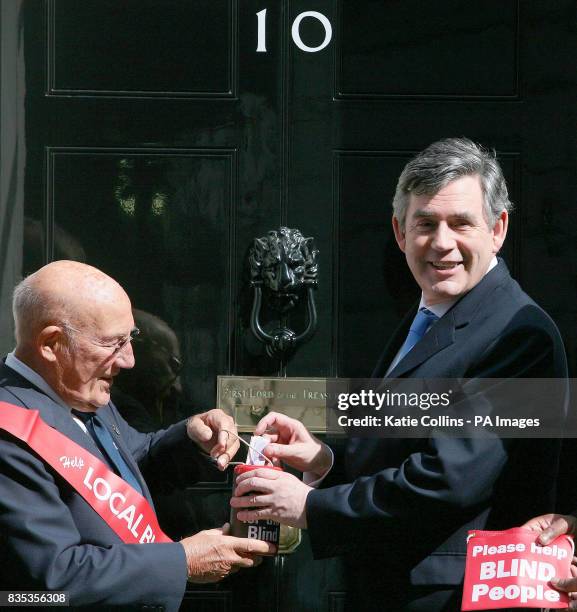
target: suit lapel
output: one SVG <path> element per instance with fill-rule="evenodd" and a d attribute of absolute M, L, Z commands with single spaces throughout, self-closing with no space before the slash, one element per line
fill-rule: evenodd
<path fill-rule="evenodd" d="M 401 377 L 417 367 L 451 344 L 455 341 L 455 330 L 466 327 L 480 307 L 485 304 L 490 295 L 495 289 L 511 280 L 507 267 L 503 260 L 499 258 L 498 265 L 485 275 L 477 285 L 466 294 L 442 317 L 431 328 L 425 335 L 389 374 L 390 378 Z M 403 332 L 402 341 L 405 337 L 417 310 L 413 309 L 410 317 L 406 317 L 400 328 Z M 399 343 L 396 352 L 388 355 L 390 363 L 400 347 Z M 398 344 L 398 334 L 395 338 Z"/>
<path fill-rule="evenodd" d="M 425 335 L 413 348 L 395 367 L 389 374 L 389 378 L 398 378 L 428 360 L 440 351 L 453 343 L 455 335 L 455 328 L 454 313 L 450 310 L 442 318 L 435 322 L 431 328 Z"/>

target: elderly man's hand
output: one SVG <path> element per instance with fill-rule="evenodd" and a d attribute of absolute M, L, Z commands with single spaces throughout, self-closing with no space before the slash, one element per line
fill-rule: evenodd
<path fill-rule="evenodd" d="M 242 568 L 255 567 L 262 561 L 262 556 L 276 553 L 276 546 L 267 542 L 255 539 L 233 537 L 227 535 L 230 525 L 226 524 L 221 528 L 202 531 L 195 535 L 184 539 L 180 542 L 185 550 L 188 572 L 188 581 L 195 583 L 210 583 L 219 581 Z"/>
<path fill-rule="evenodd" d="M 312 488 L 302 482 L 293 475 L 285 472 L 263 468 L 241 474 L 237 477 L 235 490 L 229 504 L 234 508 L 244 508 L 237 513 L 237 518 L 241 521 L 268 520 L 274 520 L 286 525 L 301 528 L 307 528 L 306 513 L 306 499 Z"/>
<path fill-rule="evenodd" d="M 237 435 L 237 429 L 232 417 L 219 409 L 215 409 L 190 417 L 187 423 L 187 435 L 212 457 L 216 459 L 217 465 L 220 470 L 225 469 L 238 450 L 240 445 Z"/>
<path fill-rule="evenodd" d="M 332 462 L 332 454 L 327 445 L 308 432 L 306 428 L 300 421 L 275 412 L 270 412 L 264 418 L 260 420 L 255 430 L 255 435 L 265 435 L 272 440 L 264 449 L 264 454 L 271 459 L 281 460 L 291 467 L 302 472 L 313 472 L 319 477 L 323 476 L 330 469 Z"/>

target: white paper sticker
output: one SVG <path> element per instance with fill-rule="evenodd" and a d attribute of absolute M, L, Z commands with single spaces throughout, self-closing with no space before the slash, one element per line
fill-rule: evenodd
<path fill-rule="evenodd" d="M 264 457 L 260 454 L 270 441 L 268 438 L 261 436 L 252 436 L 249 443 L 251 447 L 248 451 L 248 454 L 246 463 L 250 465 L 264 465 L 265 461 Z"/>

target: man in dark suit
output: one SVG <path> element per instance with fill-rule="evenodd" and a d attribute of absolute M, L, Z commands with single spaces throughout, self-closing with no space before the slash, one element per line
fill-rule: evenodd
<path fill-rule="evenodd" d="M 299 423 L 282 415 L 269 414 L 257 425 L 257 435 L 272 427 L 275 438 L 266 453 L 308 474 L 304 483 L 286 473 L 261 470 L 240 476 L 232 506 L 248 508 L 237 515 L 242 519 L 271 518 L 308 530 L 315 558 L 339 555 L 346 556 L 350 609 L 375 610 L 459 610 L 467 530 L 472 529 L 505 529 L 551 507 L 559 450 L 558 440 L 528 440 L 485 437 L 459 439 L 441 434 L 418 439 L 349 439 L 342 473 L 336 465 L 316 490 L 305 482 L 324 477 L 331 462 L 329 450 Z M 407 315 L 380 360 L 373 377 L 434 379 L 525 378 L 566 378 L 567 370 L 564 349 L 555 323 L 520 288 L 497 255 L 506 237 L 510 204 L 501 168 L 493 155 L 465 138 L 437 141 L 409 162 L 400 176 L 393 205 L 393 228 L 397 242 L 422 293 L 420 303 Z M 563 419 L 566 399 L 563 383 L 561 391 L 542 410 Z"/>
<path fill-rule="evenodd" d="M 57 261 L 42 268 L 16 286 L 13 302 L 17 345 L 0 367 L 0 590 L 68 591 L 71 605 L 104 608 L 146 608 L 178 610 L 187 582 L 214 582 L 243 567 L 250 567 L 273 548 L 265 542 L 227 536 L 226 528 L 207 530 L 177 542 L 150 542 L 150 532 L 144 530 L 145 520 L 155 521 L 150 491 L 139 469 L 155 472 L 175 486 L 184 485 L 201 475 L 216 474 L 210 458 L 223 470 L 238 448 L 233 420 L 218 409 L 202 413 L 156 433 L 142 434 L 128 426 L 110 401 L 110 389 L 119 370 L 135 365 L 130 341 L 136 333 L 129 298 L 117 282 L 93 267 L 70 261 Z M 49 457 L 48 440 L 54 440 L 63 467 L 73 471 L 93 460 L 99 479 L 87 470 L 84 482 L 76 487 Z M 8 413 L 26 419 L 36 410 L 44 423 L 29 421 L 31 431 L 45 425 L 44 434 L 33 437 L 12 431 Z"/>

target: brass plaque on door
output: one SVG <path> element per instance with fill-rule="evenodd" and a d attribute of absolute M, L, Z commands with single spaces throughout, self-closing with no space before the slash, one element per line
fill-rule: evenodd
<path fill-rule="evenodd" d="M 240 433 L 252 433 L 259 420 L 269 412 L 273 411 L 285 414 L 300 421 L 313 433 L 326 433 L 326 407 L 328 394 L 326 378 L 260 377 L 219 376 L 217 386 L 217 407 L 232 415 Z"/>

